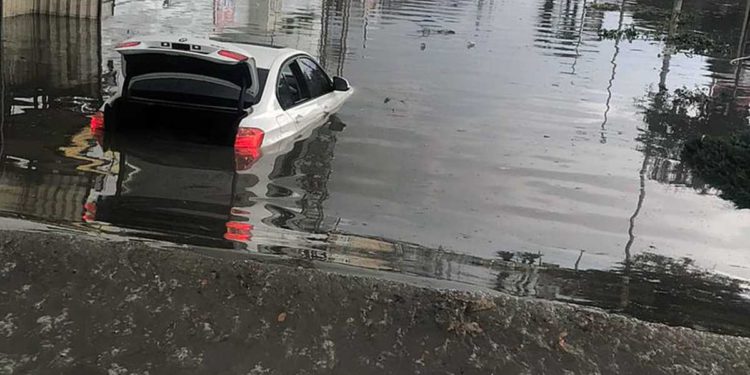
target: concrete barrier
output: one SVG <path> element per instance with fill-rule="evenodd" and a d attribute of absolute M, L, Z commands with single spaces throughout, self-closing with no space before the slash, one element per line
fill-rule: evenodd
<path fill-rule="evenodd" d="M 98 20 L 73 17 L 28 14 L 2 19 L 2 71 L 5 79 L 4 88 L 16 97 L 31 97 L 37 95 L 48 95 L 52 97 L 69 96 L 82 96 L 97 98 L 101 95 L 101 61 L 99 47 L 100 29 Z"/>
<path fill-rule="evenodd" d="M 237 253 L 230 256 L 209 256 L 186 250 L 158 249 L 145 243 L 115 242 L 80 234 L 76 235 L 0 230 L 0 345 L 0 365 L 9 373 L 60 374 L 132 374 L 165 373 L 198 374 L 670 374 L 750 374 L 750 340 L 655 324 L 577 306 L 515 297 L 430 289 L 405 284 L 298 267 L 293 263 L 259 263 Z"/>
<path fill-rule="evenodd" d="M 2 0 L 2 13 L 3 17 L 11 17 L 28 14 L 44 14 L 83 18 L 99 18 L 101 14 L 101 0 Z"/>

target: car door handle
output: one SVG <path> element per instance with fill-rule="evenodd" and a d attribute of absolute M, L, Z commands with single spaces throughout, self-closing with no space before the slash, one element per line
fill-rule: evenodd
<path fill-rule="evenodd" d="M 295 116 L 295 120 L 297 121 L 301 121 L 303 118 L 304 117 L 300 114 L 299 114 Z"/>

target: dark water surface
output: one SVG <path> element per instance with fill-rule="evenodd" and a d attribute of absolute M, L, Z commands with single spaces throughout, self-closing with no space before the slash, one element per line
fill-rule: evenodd
<path fill-rule="evenodd" d="M 0 172 L 0 210 L 8 215 L 102 231 L 190 244 L 286 255 L 462 281 L 514 293 L 602 307 L 650 320 L 749 336 L 750 211 L 693 173 L 681 160 L 682 145 L 705 134 L 725 136 L 747 128 L 748 73 L 729 64 L 739 40 L 744 5 L 737 1 L 684 0 L 681 21 L 670 23 L 673 3 L 664 1 L 617 1 L 619 10 L 601 10 L 585 0 L 444 0 L 440 1 L 254 0 L 116 0 L 102 21 L 23 15 L 2 20 L 2 168 Z M 305 139 L 265 155 L 253 165 L 238 169 L 232 150 L 161 141 L 123 138 L 104 148 L 89 132 L 87 116 L 116 88 L 118 58 L 111 47 L 127 37 L 160 32 L 290 46 L 316 54 L 330 73 L 346 76 L 358 91 L 335 118 Z M 600 37 L 605 30 L 638 33 L 633 40 Z M 693 44 L 660 41 L 669 32 Z"/>

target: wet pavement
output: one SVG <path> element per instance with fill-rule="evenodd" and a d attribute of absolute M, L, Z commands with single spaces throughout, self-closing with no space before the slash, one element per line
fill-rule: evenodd
<path fill-rule="evenodd" d="M 680 21 L 671 23 L 672 3 L 627 0 L 607 11 L 586 1 L 287 1 L 119 0 L 102 21 L 23 16 L 4 19 L 2 61 L 2 168 L 0 172 L 0 211 L 7 215 L 82 229 L 196 245 L 303 258 L 459 281 L 518 294 L 595 306 L 649 320 L 719 332 L 750 335 L 748 284 L 750 277 L 750 210 L 698 176 L 681 159 L 683 145 L 706 134 L 723 137 L 746 128 L 747 72 L 729 64 L 742 27 L 742 7 L 738 2 L 684 1 Z M 119 63 L 111 46 L 129 36 L 165 32 L 297 47 L 317 55 L 330 73 L 346 76 L 358 90 L 337 116 L 299 142 L 281 145 L 251 165 L 239 162 L 230 150 L 168 142 L 91 135 L 86 117 L 114 90 Z M 665 43 L 659 36 L 670 34 L 683 43 Z M 711 44 L 695 35 L 709 36 Z"/>

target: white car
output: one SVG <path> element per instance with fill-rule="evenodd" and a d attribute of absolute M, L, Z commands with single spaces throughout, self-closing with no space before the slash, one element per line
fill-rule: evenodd
<path fill-rule="evenodd" d="M 307 130 L 323 124 L 330 114 L 336 113 L 353 92 L 347 81 L 339 76 L 331 78 L 311 55 L 298 50 L 249 44 L 216 42 L 212 40 L 166 36 L 150 36 L 128 40 L 117 45 L 116 49 L 122 56 L 122 73 L 117 94 L 108 100 L 91 121 L 92 130 L 110 129 L 125 130 L 136 128 L 172 132 L 194 137 L 201 142 L 234 144 L 235 149 L 254 159 L 265 149 L 287 139 L 300 137 Z"/>

